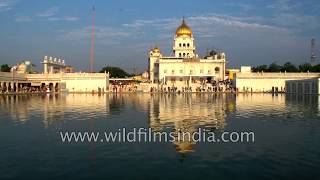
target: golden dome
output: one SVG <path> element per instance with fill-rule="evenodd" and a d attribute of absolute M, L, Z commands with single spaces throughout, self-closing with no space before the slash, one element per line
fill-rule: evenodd
<path fill-rule="evenodd" d="M 192 36 L 193 33 L 191 28 L 187 25 L 186 24 L 184 19 L 183 18 L 182 24 L 177 28 L 176 33 L 177 36 L 185 35 Z"/>
<path fill-rule="evenodd" d="M 154 53 L 160 53 L 160 48 L 156 47 L 154 47 L 153 50 Z"/>

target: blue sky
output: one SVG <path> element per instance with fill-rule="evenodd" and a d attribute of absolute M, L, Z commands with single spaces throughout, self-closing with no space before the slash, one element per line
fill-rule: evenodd
<path fill-rule="evenodd" d="M 147 68 L 147 54 L 149 49 L 156 45 L 160 47 L 163 54 L 170 56 L 175 29 L 180 25 L 183 16 L 186 20 L 188 25 L 193 29 L 198 53 L 202 57 L 208 48 L 213 48 L 225 51 L 227 55 L 230 67 L 237 67 L 244 65 L 269 64 L 273 62 L 283 63 L 289 61 L 299 64 L 309 60 L 310 52 L 310 41 L 312 37 L 316 38 L 316 43 L 320 44 L 320 0 L 314 0 L 242 0 L 164 0 L 160 1 L 136 0 L 111 0 L 105 1 L 86 0 L 0 0 L 0 64 L 6 63 L 11 64 L 24 60 L 32 60 L 39 70 L 43 70 L 40 61 L 46 55 L 60 57 L 66 60 L 67 64 L 74 66 L 79 72 L 88 70 L 89 59 L 91 11 L 93 4 L 96 8 L 95 67 L 97 71 L 106 65 L 119 66 L 131 71 L 134 66 L 141 71 Z M 317 54 L 320 55 L 319 46 L 317 46 Z"/>

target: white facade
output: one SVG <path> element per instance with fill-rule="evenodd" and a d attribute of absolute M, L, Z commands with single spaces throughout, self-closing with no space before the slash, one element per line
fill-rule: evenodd
<path fill-rule="evenodd" d="M 50 87 L 50 85 L 54 87 L 52 88 L 57 88 L 61 91 L 82 93 L 93 92 L 106 92 L 108 91 L 109 81 L 109 74 L 107 73 L 56 73 L 52 74 L 26 74 L 26 78 L 29 82 L 40 85 L 41 86 L 45 85 Z"/>
<path fill-rule="evenodd" d="M 181 25 L 177 29 L 174 38 L 173 48 L 173 52 L 174 56 L 163 56 L 160 51 L 160 49 L 156 47 L 151 50 L 149 54 L 149 79 L 151 83 L 155 83 L 171 85 L 176 86 L 189 86 L 193 83 L 210 82 L 214 80 L 224 80 L 225 76 L 226 60 L 225 53 L 219 52 L 211 51 L 209 55 L 201 59 L 196 53 L 196 47 L 194 41 L 192 30 L 186 24 L 184 20 L 183 20 Z"/>
<path fill-rule="evenodd" d="M 60 91 L 86 93 L 91 92 L 89 93 L 95 92 L 95 93 L 99 92 L 103 93 L 108 91 L 109 81 L 109 73 L 57 73 L 49 74 L 51 73 L 45 74 L 24 74 L 13 72 L 0 72 L 0 93 L 4 88 L 8 92 L 16 92 L 24 86 L 30 86 L 43 88 L 44 87 L 48 87 L 51 92 L 56 92 Z"/>
<path fill-rule="evenodd" d="M 286 89 L 286 93 L 299 94 L 320 94 L 320 78 L 313 78 L 309 79 L 299 80 L 294 80 L 286 81 L 285 85 Z"/>
<path fill-rule="evenodd" d="M 320 77 L 320 73 L 292 73 L 280 72 L 276 73 L 268 72 L 260 72 L 256 73 L 246 72 L 245 73 L 239 72 L 241 73 L 236 73 L 234 78 L 233 80 L 233 84 L 237 88 L 238 92 L 285 92 L 286 88 L 286 81 L 295 80 L 301 80 Z"/>

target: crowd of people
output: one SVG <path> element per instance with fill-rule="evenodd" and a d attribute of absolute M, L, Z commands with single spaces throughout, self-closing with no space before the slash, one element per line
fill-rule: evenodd
<path fill-rule="evenodd" d="M 41 87 L 25 87 L 19 88 L 16 90 L 4 87 L 2 88 L 0 88 L 0 92 L 3 94 L 10 93 L 36 93 L 40 92 L 38 93 L 45 91 L 39 88 Z"/>
<path fill-rule="evenodd" d="M 114 81 L 110 82 L 109 88 L 109 92 L 136 92 L 138 88 L 138 84 L 134 83 L 136 82 L 130 81 Z"/>
<path fill-rule="evenodd" d="M 177 93 L 200 92 L 237 92 L 235 91 L 237 90 L 232 87 L 232 83 L 229 79 L 224 81 L 214 81 L 211 83 L 203 82 L 205 83 L 193 83 L 192 85 L 188 86 L 184 86 L 180 87 L 167 85 L 152 86 L 151 83 L 148 90 L 142 88 L 143 85 L 139 83 L 131 81 L 126 82 L 118 81 L 110 82 L 109 88 L 109 92 L 121 93 L 122 92 L 136 92 L 138 91 L 156 93 Z M 24 87 L 19 87 L 18 89 L 14 89 L 9 87 L 0 87 L 0 93 L 4 94 L 9 93 L 37 93 L 48 92 L 48 87 L 38 87 L 26 86 Z"/>
<path fill-rule="evenodd" d="M 150 92 L 153 93 L 157 92 L 164 93 L 178 93 L 197 92 L 236 92 L 236 89 L 232 87 L 232 82 L 229 80 L 225 80 L 223 81 L 214 81 L 211 83 L 207 83 L 207 82 L 196 84 L 192 84 L 191 86 L 185 87 L 169 86 L 164 85 L 159 88 L 155 87 L 150 87 Z"/>

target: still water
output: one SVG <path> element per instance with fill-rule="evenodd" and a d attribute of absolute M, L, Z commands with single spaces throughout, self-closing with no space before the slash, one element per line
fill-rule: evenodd
<path fill-rule="evenodd" d="M 320 179 L 320 98 L 316 96 L 306 96 L 259 94 L 241 94 L 237 95 L 219 94 L 159 95 L 142 94 L 108 95 L 38 95 L 0 96 L 0 179 L 12 178 L 33 179 L 81 178 L 94 179 L 223 179 Z M 214 132 L 233 131 L 251 131 L 255 133 L 255 142 L 245 143 L 172 142 L 102 143 L 63 143 L 58 132 L 63 131 L 88 131 L 105 132 L 116 131 L 120 128 L 139 128 L 141 127 L 150 128 L 156 131 L 174 131 L 178 129 L 193 132 L 200 128 L 206 128 Z"/>

